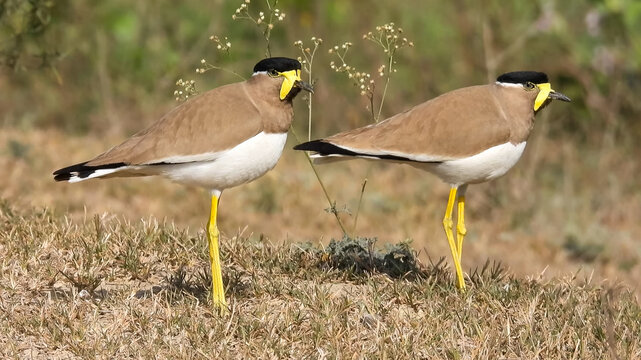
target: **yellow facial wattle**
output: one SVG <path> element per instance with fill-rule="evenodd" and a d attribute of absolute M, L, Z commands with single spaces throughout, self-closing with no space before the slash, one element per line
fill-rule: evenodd
<path fill-rule="evenodd" d="M 284 100 L 290 92 L 294 85 L 296 81 L 301 81 L 300 74 L 300 70 L 289 70 L 291 71 L 282 72 L 278 74 L 284 77 L 284 79 L 280 91 L 280 100 Z"/>
<path fill-rule="evenodd" d="M 555 91 L 551 89 L 551 84 L 549 83 L 543 83 L 541 84 L 537 84 L 538 89 L 539 87 L 539 92 L 535 100 L 534 106 L 534 110 L 537 111 L 544 103 L 548 98 L 550 93 Z"/>

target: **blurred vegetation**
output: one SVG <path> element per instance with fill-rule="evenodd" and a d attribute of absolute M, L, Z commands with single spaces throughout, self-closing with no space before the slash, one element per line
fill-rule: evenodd
<path fill-rule="evenodd" d="M 2 38 L 0 45 L 0 64 L 16 69 L 22 69 L 35 58 L 40 59 L 40 65 L 49 65 L 52 58 L 56 58 L 58 54 L 53 47 L 55 41 L 48 35 L 51 21 L 54 2 L 50 0 L 35 0 L 31 1 L 9 0 L 3 0 L 0 4 L 0 34 Z"/>
<path fill-rule="evenodd" d="M 327 47 L 317 55 L 315 70 L 319 89 L 316 126 L 322 133 L 364 124 L 368 119 L 365 99 L 341 76 L 330 71 L 328 47 L 348 41 L 355 43 L 349 59 L 360 69 L 375 74 L 385 60 L 378 49 L 361 37 L 376 26 L 393 20 L 416 45 L 398 56 L 398 70 L 391 82 L 383 115 L 389 115 L 456 87 L 487 82 L 503 72 L 518 69 L 534 69 L 548 72 L 554 87 L 575 99 L 573 105 L 555 109 L 560 120 L 551 123 L 552 136 L 571 136 L 601 147 L 624 146 L 629 150 L 639 144 L 641 105 L 637 100 L 641 84 L 641 3 L 633 0 L 603 0 L 507 2 L 495 0 L 442 2 L 433 0 L 386 3 L 374 1 L 307 1 L 281 0 L 277 6 L 288 15 L 272 31 L 271 50 L 274 55 L 297 56 L 293 41 L 322 37 Z M 202 57 L 246 76 L 265 52 L 264 37 L 249 23 L 231 19 L 241 1 L 203 0 L 140 2 L 117 0 L 93 3 L 77 0 L 2 0 L 0 4 L 0 91 L 0 112 L 4 124 L 32 127 L 53 127 L 76 133 L 113 131 L 132 132 L 173 106 L 172 95 L 176 80 L 183 77 L 196 79 L 200 91 L 238 79 L 223 72 L 194 73 Z M 209 37 L 214 34 L 228 37 L 234 45 L 228 55 L 219 55 Z M 251 7 L 265 7 L 265 2 L 254 0 Z"/>

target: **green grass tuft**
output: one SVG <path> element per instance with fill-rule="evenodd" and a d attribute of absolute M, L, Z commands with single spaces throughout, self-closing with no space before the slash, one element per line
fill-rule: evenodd
<path fill-rule="evenodd" d="M 377 238 L 357 238 L 353 239 L 346 236 L 341 240 L 332 240 L 322 254 L 328 258 L 328 263 L 332 266 L 342 270 L 350 270 L 357 274 L 361 274 L 365 272 L 376 272 L 389 275 L 397 278 L 412 274 L 416 275 L 422 272 L 417 266 L 417 260 L 415 254 L 408 243 L 400 243 L 386 246 L 383 252 L 374 248 Z"/>

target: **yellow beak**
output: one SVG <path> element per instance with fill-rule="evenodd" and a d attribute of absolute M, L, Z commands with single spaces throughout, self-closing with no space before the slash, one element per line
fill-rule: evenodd
<path fill-rule="evenodd" d="M 541 83 L 543 84 L 538 84 L 537 87 L 539 88 L 539 92 L 535 100 L 534 106 L 534 110 L 537 111 L 544 103 L 548 98 L 550 93 L 555 91 L 551 89 L 551 84 L 549 83 Z"/>
<path fill-rule="evenodd" d="M 297 81 L 301 81 L 300 74 L 300 70 L 293 70 L 280 73 L 284 78 L 280 91 L 280 100 L 284 100 L 287 96 Z"/>

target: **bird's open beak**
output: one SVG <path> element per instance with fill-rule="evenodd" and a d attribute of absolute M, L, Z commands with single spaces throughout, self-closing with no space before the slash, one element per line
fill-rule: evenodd
<path fill-rule="evenodd" d="M 566 102 L 571 102 L 571 99 L 565 95 L 559 92 L 553 90 L 549 93 L 548 97 L 549 99 L 565 101 Z"/>
<path fill-rule="evenodd" d="M 312 85 L 304 81 L 300 80 L 296 80 L 294 84 L 294 86 L 295 86 L 303 90 L 305 90 L 313 94 L 314 93 Z"/>

